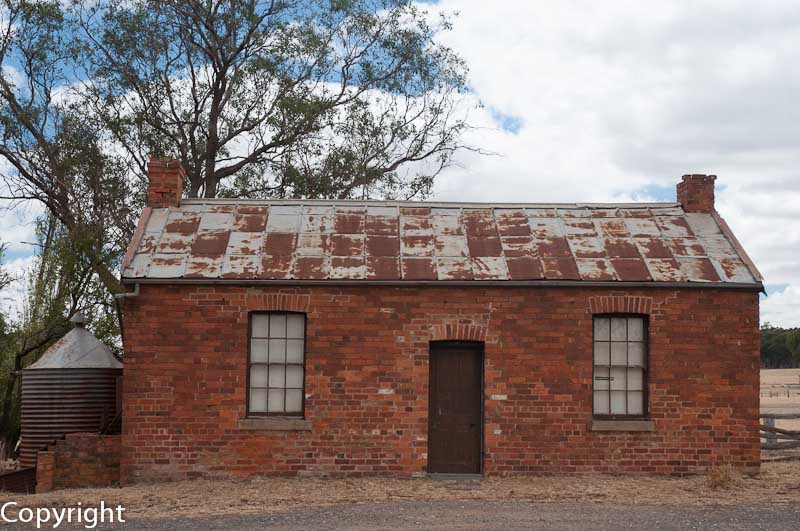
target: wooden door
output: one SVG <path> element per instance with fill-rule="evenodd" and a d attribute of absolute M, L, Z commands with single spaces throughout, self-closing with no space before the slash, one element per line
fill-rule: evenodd
<path fill-rule="evenodd" d="M 448 473 L 481 474 L 482 433 L 483 425 L 482 413 L 483 347 L 481 343 L 447 343 L 431 343 L 430 358 L 428 472 L 433 473 Z"/>

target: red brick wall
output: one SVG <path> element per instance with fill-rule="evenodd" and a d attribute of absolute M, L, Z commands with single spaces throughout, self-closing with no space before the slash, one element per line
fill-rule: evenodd
<path fill-rule="evenodd" d="M 47 450 L 38 452 L 36 474 L 37 482 L 36 493 L 69 488 L 116 486 L 120 481 L 120 454 L 121 444 L 119 435 L 103 435 L 88 433 L 70 434 L 53 444 Z"/>
<path fill-rule="evenodd" d="M 759 464 L 758 413 L 759 333 L 757 292 L 711 289 L 645 289 L 622 292 L 599 288 L 407 287 L 309 287 L 163 286 L 143 285 L 140 296 L 125 302 L 126 369 L 124 394 L 122 481 L 280 474 L 420 475 L 426 470 L 429 340 L 468 339 L 485 341 L 485 471 L 488 475 L 604 472 L 681 474 L 699 472 L 722 462 L 756 470 Z M 242 429 L 237 421 L 244 419 L 248 312 L 254 310 L 307 311 L 306 414 L 311 431 L 254 431 Z M 649 411 L 656 428 L 653 433 L 592 432 L 592 312 L 641 312 L 650 314 Z"/>

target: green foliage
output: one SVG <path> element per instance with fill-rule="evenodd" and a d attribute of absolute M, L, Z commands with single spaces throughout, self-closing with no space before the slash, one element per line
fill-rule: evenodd
<path fill-rule="evenodd" d="M 767 368 L 781 368 L 800 367 L 800 328 L 795 328 L 785 329 L 773 326 L 766 322 L 761 328 L 761 366 Z"/>

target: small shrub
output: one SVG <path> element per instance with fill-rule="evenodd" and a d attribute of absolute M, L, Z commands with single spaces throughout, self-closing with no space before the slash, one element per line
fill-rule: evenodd
<path fill-rule="evenodd" d="M 733 466 L 729 464 L 713 466 L 708 472 L 706 479 L 706 486 L 713 490 L 730 489 L 740 487 L 743 480 L 741 473 Z"/>

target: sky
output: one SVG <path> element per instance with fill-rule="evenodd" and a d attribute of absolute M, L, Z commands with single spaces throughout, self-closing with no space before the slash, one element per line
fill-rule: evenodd
<path fill-rule="evenodd" d="M 717 206 L 762 272 L 769 295 L 762 300 L 762 321 L 785 327 L 800 327 L 800 108 L 800 2 L 763 0 L 757 3 L 735 0 L 561 1 L 504 0 L 490 3 L 473 0 L 440 0 L 423 6 L 434 12 L 458 13 L 452 30 L 440 39 L 459 53 L 469 65 L 471 93 L 466 96 L 474 129 L 464 137 L 466 143 L 495 153 L 489 156 L 463 152 L 435 183 L 433 200 L 558 202 L 675 201 L 675 186 L 684 173 L 717 174 Z M 5 262 L 18 273 L 30 266 L 33 206 L 23 211 L 0 212 L 0 238 L 11 245 Z M 13 291 L 0 304 L 9 305 L 17 295 Z"/>

